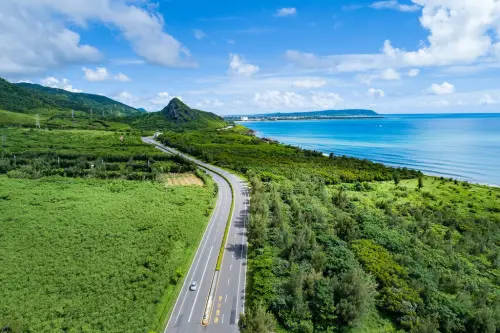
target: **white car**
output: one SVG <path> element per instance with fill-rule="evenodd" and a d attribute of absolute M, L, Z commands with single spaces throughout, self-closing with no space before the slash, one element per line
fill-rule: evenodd
<path fill-rule="evenodd" d="M 197 281 L 193 281 L 190 286 L 189 288 L 191 291 L 195 291 L 197 288 Z"/>

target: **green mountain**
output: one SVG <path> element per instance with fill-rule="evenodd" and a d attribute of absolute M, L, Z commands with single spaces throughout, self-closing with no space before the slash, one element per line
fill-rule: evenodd
<path fill-rule="evenodd" d="M 228 125 L 223 119 L 216 114 L 190 108 L 190 107 L 177 98 L 173 98 L 169 103 L 162 111 L 142 114 L 132 118 L 131 125 L 137 128 L 151 130 L 155 130 L 168 129 L 172 130 L 181 129 L 191 129 L 222 128 Z"/>
<path fill-rule="evenodd" d="M 137 114 L 141 112 L 124 104 L 103 96 L 83 93 L 75 93 L 60 89 L 50 88 L 35 84 L 24 83 L 14 84 L 0 78 L 0 109 L 16 112 L 29 113 L 50 113 L 55 110 L 64 111 L 72 110 L 90 113 L 92 109 L 92 114 L 110 116 L 125 116 Z"/>

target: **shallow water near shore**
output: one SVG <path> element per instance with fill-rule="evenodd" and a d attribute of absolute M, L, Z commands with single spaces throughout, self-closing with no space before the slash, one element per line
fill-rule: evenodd
<path fill-rule="evenodd" d="M 500 185 L 500 114 L 428 114 L 424 115 L 386 115 L 381 119 L 326 120 L 245 122 L 241 124 L 256 131 L 258 136 L 271 138 L 284 143 L 320 151 L 326 154 L 344 155 L 356 157 L 395 166 L 416 169 L 428 174 L 455 178 L 477 183 L 496 185 Z"/>

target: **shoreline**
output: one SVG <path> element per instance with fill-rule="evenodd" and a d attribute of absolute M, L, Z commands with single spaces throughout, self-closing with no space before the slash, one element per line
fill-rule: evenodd
<path fill-rule="evenodd" d="M 451 179 L 456 180 L 474 185 L 485 186 L 489 187 L 500 188 L 500 185 L 484 183 L 478 183 L 474 182 L 461 178 L 446 177 L 443 175 L 437 173 L 433 174 L 428 172 L 424 172 L 417 169 L 413 169 L 421 172 L 426 176 L 438 178 L 442 177 L 446 179 L 453 178 Z M 403 167 L 398 167 L 379 162 L 377 162 L 370 160 L 370 162 L 383 164 L 383 165 L 395 168 L 401 168 Z M 357 158 L 359 157 L 344 155 L 335 155 L 336 157 L 341 156 L 345 156 L 353 158 Z M 330 154 L 324 153 L 322 153 L 322 155 L 328 158 Z M 280 144 L 284 144 L 282 143 L 280 142 Z"/>
<path fill-rule="evenodd" d="M 496 184 L 476 182 L 459 177 L 454 177 L 446 176 L 442 174 L 429 172 L 427 171 L 425 172 L 415 168 L 407 168 L 407 169 L 420 171 L 427 176 L 438 178 L 442 177 L 447 179 L 451 179 L 463 182 L 474 185 L 490 187 L 496 188 L 500 188 L 500 184 Z M 307 149 L 296 145 L 288 144 L 284 142 L 279 141 L 271 137 L 267 137 L 259 134 L 263 134 L 250 128 L 248 128 L 253 134 L 255 136 L 261 139 L 272 141 L 285 145 L 290 145 L 302 149 Z M 374 163 L 378 163 L 386 166 L 398 169 L 399 168 L 404 168 L 403 166 L 399 166 L 396 164 L 393 165 L 381 162 L 374 161 L 370 159 L 368 160 Z M 344 156 L 352 158 L 362 159 L 362 158 L 350 155 L 337 155 L 333 152 L 336 157 L 340 156 Z M 329 157 L 329 153 L 326 153 L 320 150 L 323 156 L 327 158 Z"/>

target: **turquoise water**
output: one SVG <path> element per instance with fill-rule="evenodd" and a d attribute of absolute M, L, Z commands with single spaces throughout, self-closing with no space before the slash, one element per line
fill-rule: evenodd
<path fill-rule="evenodd" d="M 390 165 L 416 169 L 428 174 L 450 177 L 479 183 L 500 185 L 500 114 L 456 114 L 452 115 L 388 115 L 381 119 L 341 120 L 278 121 L 258 122 L 243 122 L 244 125 L 256 131 L 258 136 L 272 138 L 281 142 L 337 155 L 346 155 L 370 160 Z"/>

